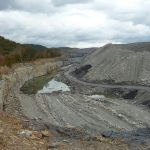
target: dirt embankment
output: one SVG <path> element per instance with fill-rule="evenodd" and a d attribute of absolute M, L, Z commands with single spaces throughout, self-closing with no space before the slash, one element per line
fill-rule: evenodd
<path fill-rule="evenodd" d="M 150 69 L 149 71 L 150 65 L 150 43 L 135 43 L 133 44 L 122 44 L 118 45 L 114 44 L 109 44 L 102 47 L 93 52 L 92 54 L 87 56 L 82 63 L 82 67 L 86 65 L 88 65 L 92 66 L 82 78 L 86 81 L 87 81 L 111 84 L 115 84 L 144 85 L 150 85 Z"/>
<path fill-rule="evenodd" d="M 44 75 L 48 73 L 57 68 L 57 66 L 61 66 L 61 62 L 47 62 L 43 64 L 26 64 L 22 67 L 20 67 L 14 70 L 9 74 L 8 75 L 4 75 L 0 81 L 0 110 L 6 110 L 6 112 L 9 108 L 10 105 L 12 110 L 13 108 L 14 103 L 15 105 L 19 105 L 19 103 L 17 102 L 15 102 L 15 97 L 12 97 L 11 94 L 12 90 L 14 94 L 14 90 L 15 91 L 17 92 L 24 83 L 29 80 L 36 77 Z"/>
<path fill-rule="evenodd" d="M 33 149 L 37 150 L 41 149 L 42 150 L 46 150 L 48 146 L 48 144 L 47 139 L 50 138 L 51 135 L 49 131 L 45 130 L 41 131 L 35 131 L 31 126 L 30 129 L 24 128 L 22 122 L 23 120 L 10 115 L 3 112 L 0 112 L 0 149 L 3 150 L 33 150 Z"/>
<path fill-rule="evenodd" d="M 80 135 L 81 137 L 82 132 L 78 129 L 76 129 L 66 128 L 66 131 L 64 130 L 59 129 L 59 132 L 57 132 L 51 129 L 52 130 L 45 130 L 47 129 L 41 130 L 35 130 L 33 126 L 27 121 L 29 120 L 19 119 L 4 112 L 0 112 L 0 149 L 3 150 L 53 150 L 51 149 L 60 150 L 105 150 L 103 149 L 112 150 L 129 150 L 129 148 L 124 144 L 122 144 L 120 140 L 113 140 L 105 138 L 101 136 L 97 136 L 89 138 L 89 140 L 84 140 L 76 138 L 71 138 L 67 135 L 67 131 L 71 131 L 76 133 L 76 135 Z M 60 140 L 56 142 L 56 139 Z"/>

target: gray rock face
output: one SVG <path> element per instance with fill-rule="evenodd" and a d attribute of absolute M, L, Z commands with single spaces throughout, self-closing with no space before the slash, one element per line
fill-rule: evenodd
<path fill-rule="evenodd" d="M 37 65 L 26 65 L 22 67 L 20 67 L 14 70 L 14 71 L 7 75 L 4 75 L 0 81 L 0 110 L 2 110 L 7 109 L 2 106 L 8 105 L 7 106 L 7 108 L 9 108 L 13 110 L 16 110 L 12 107 L 18 103 L 15 101 L 16 97 L 15 94 L 17 90 L 18 89 L 27 81 L 33 78 L 47 74 L 47 72 L 48 72 L 54 69 L 58 66 L 61 66 L 61 62 L 56 63 L 48 62 L 48 63 Z M 17 106 L 18 108 L 20 107 L 18 106 Z"/>
<path fill-rule="evenodd" d="M 91 81 L 102 81 L 104 80 L 113 81 L 116 83 L 123 82 L 127 82 L 127 83 L 131 82 L 141 84 L 150 84 L 150 43 L 135 43 L 131 44 L 122 44 L 118 45 L 112 44 L 105 45 L 104 47 L 100 48 L 95 51 L 90 55 L 83 60 L 82 65 L 91 65 L 92 67 L 88 72 L 83 78 L 83 79 Z"/>

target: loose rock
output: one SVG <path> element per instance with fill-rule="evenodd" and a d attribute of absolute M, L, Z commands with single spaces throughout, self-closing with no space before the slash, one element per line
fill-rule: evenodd
<path fill-rule="evenodd" d="M 30 136 L 32 135 L 32 131 L 27 130 L 23 130 L 23 131 L 19 133 L 20 135 L 29 137 Z"/>
<path fill-rule="evenodd" d="M 49 132 L 45 130 L 46 131 L 42 131 L 41 133 L 43 137 L 49 137 Z"/>
<path fill-rule="evenodd" d="M 61 145 L 58 143 L 51 143 L 53 144 L 49 144 L 48 148 L 57 148 Z"/>

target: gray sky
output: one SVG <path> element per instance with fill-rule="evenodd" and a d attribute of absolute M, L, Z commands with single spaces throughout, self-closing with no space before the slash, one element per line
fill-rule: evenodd
<path fill-rule="evenodd" d="M 30 43 L 41 44 L 50 47 L 64 46 L 79 47 L 83 47 L 100 46 L 106 43 L 123 43 L 143 41 L 150 41 L 150 0 L 0 0 L 0 35 L 4 36 L 12 40 L 23 43 Z"/>

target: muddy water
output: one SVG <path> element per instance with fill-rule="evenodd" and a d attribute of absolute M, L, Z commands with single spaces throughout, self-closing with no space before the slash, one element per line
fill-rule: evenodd
<path fill-rule="evenodd" d="M 44 88 L 40 90 L 37 92 L 43 94 L 55 92 L 58 91 L 65 92 L 70 91 L 69 85 L 68 87 L 66 84 L 65 84 L 61 82 L 57 81 L 53 79 L 52 80 L 47 83 L 49 84 L 47 84 L 43 87 Z"/>

